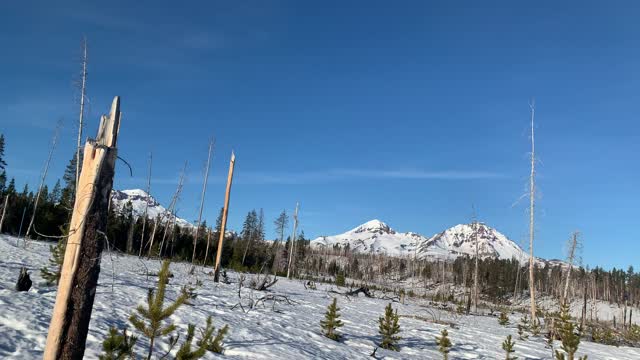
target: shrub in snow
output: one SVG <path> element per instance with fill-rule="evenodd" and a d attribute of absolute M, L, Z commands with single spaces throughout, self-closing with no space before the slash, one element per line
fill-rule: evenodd
<path fill-rule="evenodd" d="M 103 354 L 98 356 L 100 360 L 119 360 L 134 359 L 135 357 L 133 349 L 137 341 L 136 337 L 127 335 L 126 330 L 123 330 L 122 334 L 118 333 L 117 328 L 111 326 L 108 337 L 103 342 L 102 346 L 103 350 Z"/>
<path fill-rule="evenodd" d="M 176 354 L 176 359 L 183 360 L 194 359 L 198 359 L 202 357 L 206 354 L 206 351 L 212 351 L 218 353 L 223 353 L 222 342 L 223 338 L 228 330 L 228 326 L 226 325 L 218 331 L 217 335 L 214 338 L 214 333 L 215 329 L 212 323 L 212 318 L 210 315 L 207 319 L 205 328 L 201 330 L 201 338 L 196 344 L 196 348 L 192 350 L 195 331 L 195 326 L 191 324 L 188 325 L 187 336 L 184 342 Z"/>
<path fill-rule="evenodd" d="M 336 276 L 336 278 L 335 282 L 337 286 L 345 286 L 345 276 L 343 272 L 338 272 Z"/>
<path fill-rule="evenodd" d="M 509 320 L 508 316 L 505 311 L 502 311 L 499 316 L 498 321 L 500 325 L 505 326 L 509 324 Z"/>
<path fill-rule="evenodd" d="M 395 313 L 392 308 L 392 304 L 390 302 L 386 307 L 384 316 L 379 318 L 379 332 L 382 337 L 382 340 L 380 344 L 381 348 L 390 350 L 399 351 L 398 342 L 401 338 L 397 335 L 400 331 L 399 321 L 399 317 L 396 309 Z"/>
<path fill-rule="evenodd" d="M 526 315 L 523 317 L 521 317 L 520 322 L 517 326 L 518 330 L 519 340 L 524 340 L 528 339 L 528 335 L 526 332 L 529 328 L 529 321 L 527 316 Z"/>
<path fill-rule="evenodd" d="M 325 315 L 325 319 L 320 322 L 323 332 L 326 337 L 336 341 L 340 339 L 340 334 L 336 332 L 337 328 L 344 326 L 342 322 L 339 318 L 340 317 L 339 310 L 340 310 L 337 306 L 337 300 L 338 299 L 334 298 L 332 303 L 328 307 L 327 311 Z"/>
<path fill-rule="evenodd" d="M 452 344 L 448 336 L 448 332 L 445 328 L 441 331 L 441 335 L 440 337 L 436 337 L 436 342 L 438 346 L 438 349 L 441 354 L 443 354 L 443 358 L 444 360 L 448 360 L 448 354 L 450 351 L 451 346 L 452 348 Z"/>

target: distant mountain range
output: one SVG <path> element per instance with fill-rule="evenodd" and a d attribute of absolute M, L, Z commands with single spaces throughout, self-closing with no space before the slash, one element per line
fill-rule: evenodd
<path fill-rule="evenodd" d="M 450 228 L 429 238 L 413 232 L 399 233 L 383 222 L 378 220 L 371 220 L 351 230 L 339 235 L 319 237 L 311 242 L 312 246 L 325 246 L 332 247 L 336 245 L 343 247 L 349 246 L 354 251 L 366 253 L 382 253 L 393 256 L 414 256 L 420 259 L 432 258 L 445 259 L 454 259 L 459 256 L 475 256 L 476 233 L 478 242 L 478 253 L 480 258 L 515 259 L 524 264 L 529 261 L 529 255 L 514 242 L 496 230 L 482 223 L 460 224 Z"/>
<path fill-rule="evenodd" d="M 444 259 L 451 260 L 461 256 L 474 256 L 476 236 L 478 240 L 478 252 L 480 258 L 515 259 L 524 264 L 528 262 L 530 256 L 514 242 L 501 233 L 483 223 L 461 224 L 452 227 L 442 232 L 429 237 L 413 232 L 397 232 L 380 220 L 371 220 L 353 229 L 338 235 L 319 237 L 310 242 L 312 246 L 320 247 L 347 246 L 354 251 L 364 253 L 386 254 L 392 256 L 414 256 L 420 259 Z M 145 208 L 148 204 L 147 214 L 148 218 L 158 218 L 166 219 L 171 215 L 169 211 L 143 190 L 137 189 L 130 190 L 113 190 L 111 196 L 111 206 L 121 212 L 129 200 L 132 204 L 133 214 L 137 217 L 144 216 Z M 181 227 L 194 227 L 193 223 L 181 218 L 176 218 L 176 224 Z M 549 263 L 563 263 L 558 260 L 550 260 Z"/>

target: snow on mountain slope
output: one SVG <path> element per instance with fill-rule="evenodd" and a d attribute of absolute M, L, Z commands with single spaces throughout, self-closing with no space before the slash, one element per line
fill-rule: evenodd
<path fill-rule="evenodd" d="M 463 255 L 475 256 L 476 233 L 478 242 L 478 253 L 480 258 L 496 258 L 506 260 L 514 258 L 522 263 L 528 262 L 529 256 L 518 245 L 496 230 L 482 223 L 473 224 L 459 224 L 440 233 L 435 235 L 418 246 L 416 253 L 419 258 L 431 257 L 446 258 L 454 258 Z"/>
<path fill-rule="evenodd" d="M 518 245 L 496 230 L 482 223 L 475 224 L 460 224 L 428 238 L 414 232 L 399 233 L 395 231 L 386 224 L 378 220 L 372 220 L 340 235 L 320 237 L 312 241 L 312 245 L 319 246 L 332 246 L 337 245 L 344 247 L 348 246 L 355 251 L 367 253 L 383 253 L 394 256 L 412 255 L 418 258 L 429 258 L 454 259 L 459 256 L 468 255 L 472 257 L 475 253 L 475 234 L 477 228 L 478 240 L 478 251 L 481 258 L 517 259 L 523 264 L 528 261 L 528 256 Z"/>
<path fill-rule="evenodd" d="M 392 229 L 386 224 L 378 220 L 371 220 L 345 233 L 339 235 L 320 237 L 310 243 L 315 246 L 330 246 L 339 245 L 342 247 L 349 245 L 350 249 L 360 252 L 381 253 L 396 256 L 409 255 L 414 253 L 417 246 L 428 239 L 416 233 L 399 233 Z"/>
<path fill-rule="evenodd" d="M 148 203 L 147 216 L 149 218 L 154 219 L 159 216 L 163 219 L 167 219 L 171 216 L 170 212 L 145 191 L 140 189 L 122 190 L 117 190 L 113 189 L 111 195 L 111 206 L 115 206 L 118 211 L 122 211 L 127 202 L 131 201 L 134 217 L 140 217 L 145 215 L 145 208 Z M 187 220 L 180 218 L 176 218 L 176 224 L 180 227 L 193 227 L 193 225 Z"/>

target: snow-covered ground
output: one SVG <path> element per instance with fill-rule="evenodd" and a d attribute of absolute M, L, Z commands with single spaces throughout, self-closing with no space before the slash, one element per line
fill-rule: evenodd
<path fill-rule="evenodd" d="M 338 302 L 345 325 L 340 330 L 344 335 L 343 341 L 335 342 L 322 336 L 319 325 L 328 304 L 335 295 L 326 291 L 335 287 L 319 284 L 317 290 L 307 290 L 300 281 L 279 280 L 270 293 L 287 295 L 295 304 L 291 305 L 280 303 L 273 308 L 270 303 L 245 313 L 239 308 L 231 309 L 238 302 L 236 274 L 230 274 L 233 285 L 217 284 L 200 269 L 190 276 L 187 264 L 171 264 L 174 275 L 168 286 L 168 298 L 173 299 L 181 286 L 199 280 L 204 284 L 196 290 L 198 296 L 191 306 L 182 306 L 172 318 L 184 334 L 188 323 L 203 325 L 208 314 L 213 316 L 216 328 L 229 323 L 230 331 L 225 343 L 225 355 L 207 354 L 207 358 L 265 359 L 367 359 L 378 341 L 377 321 L 387 303 L 383 300 L 360 297 L 351 299 L 338 295 Z M 17 245 L 15 238 L 0 235 L 0 358 L 24 359 L 41 358 L 56 290 L 43 284 L 39 271 L 49 257 L 49 243 L 31 242 L 26 250 Z M 504 359 L 501 343 L 509 333 L 518 339 L 515 324 L 503 327 L 492 317 L 460 316 L 434 310 L 424 302 L 410 299 L 406 305 L 394 303 L 400 315 L 401 334 L 400 353 L 379 349 L 376 354 L 379 358 L 396 359 L 441 359 L 434 340 L 444 326 L 429 321 L 435 317 L 443 321 L 457 323 L 457 329 L 446 326 L 453 344 L 450 359 Z M 159 261 L 141 261 L 136 257 L 105 253 L 87 343 L 86 358 L 95 360 L 100 352 L 102 342 L 110 326 L 123 327 L 129 325 L 127 319 L 137 304 L 144 302 L 148 288 L 154 285 L 156 277 L 146 275 L 147 271 L 158 272 Z M 590 359 L 640 359 L 640 349 L 608 346 L 582 341 L 578 354 L 588 354 Z M 516 355 L 521 359 L 551 359 L 551 350 L 545 347 L 543 338 L 531 338 L 525 341 L 516 340 Z M 20 266 L 26 266 L 30 271 L 34 285 L 29 292 L 18 293 L 13 290 Z M 265 293 L 244 291 L 243 298 L 258 298 Z M 140 339 L 137 349 L 141 355 L 144 342 Z"/>

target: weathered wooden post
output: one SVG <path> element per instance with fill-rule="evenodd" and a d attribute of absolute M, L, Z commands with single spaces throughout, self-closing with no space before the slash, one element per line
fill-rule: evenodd
<path fill-rule="evenodd" d="M 235 156 L 233 152 L 232 153 L 229 168 L 227 185 L 226 189 L 224 206 L 223 210 L 221 226 L 217 251 L 214 272 L 214 281 L 219 282 L 220 261 L 221 259 L 223 244 L 227 219 L 229 202 L 233 176 L 235 161 Z"/>
<path fill-rule="evenodd" d="M 116 145 L 120 122 L 120 99 L 116 96 L 113 101 L 109 117 L 102 116 L 96 140 L 90 139 L 85 143 L 82 169 L 77 186 L 76 196 L 61 274 L 44 354 L 45 360 L 70 359 L 79 359 L 83 357 L 100 268 L 101 254 L 104 247 L 108 205 L 113 183 L 117 153 Z"/>

